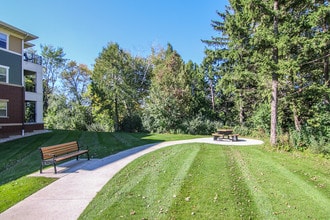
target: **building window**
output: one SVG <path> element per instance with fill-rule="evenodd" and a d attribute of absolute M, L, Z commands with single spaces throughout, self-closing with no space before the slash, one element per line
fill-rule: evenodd
<path fill-rule="evenodd" d="M 36 92 L 36 73 L 34 72 L 24 70 L 24 77 L 25 87 L 25 91 L 30 92 Z"/>
<path fill-rule="evenodd" d="M 7 40 L 8 38 L 6 34 L 0 33 L 0 48 L 8 49 L 7 48 Z"/>
<path fill-rule="evenodd" d="M 6 100 L 0 100 L 0 118 L 3 117 L 7 117 L 7 105 L 8 101 Z"/>
<path fill-rule="evenodd" d="M 9 67 L 4 66 L 0 65 L 0 82 L 3 82 L 8 83 L 8 79 Z"/>
<path fill-rule="evenodd" d="M 36 122 L 36 102 L 32 101 L 26 101 L 25 104 L 25 122 L 28 123 L 32 123 Z"/>

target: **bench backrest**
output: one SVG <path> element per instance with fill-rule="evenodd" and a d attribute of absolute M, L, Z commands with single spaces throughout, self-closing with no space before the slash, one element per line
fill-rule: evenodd
<path fill-rule="evenodd" d="M 78 151 L 79 149 L 78 143 L 75 141 L 71 142 L 66 143 L 50 146 L 45 147 L 41 147 L 40 150 L 41 156 L 43 160 L 45 160 L 53 158 L 54 154 L 56 156 L 62 155 L 73 152 Z"/>

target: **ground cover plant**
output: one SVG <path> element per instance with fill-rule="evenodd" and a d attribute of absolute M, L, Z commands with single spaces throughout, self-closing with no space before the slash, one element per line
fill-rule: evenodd
<path fill-rule="evenodd" d="M 276 152 L 255 146 L 250 147 L 224 146 L 197 143 L 172 146 L 148 154 L 132 162 L 107 183 L 85 210 L 80 219 L 228 219 L 330 219 L 329 205 L 330 201 L 330 160 L 314 156 L 307 156 L 301 153 Z"/>
<path fill-rule="evenodd" d="M 93 158 L 100 158 L 137 146 L 158 142 L 171 140 L 188 139 L 199 136 L 185 135 L 157 134 L 137 133 L 129 133 L 121 132 L 117 133 L 99 132 L 67 131 L 68 130 L 55 130 L 51 132 L 27 137 L 0 144 L 0 195 L 0 212 L 4 211 L 14 204 L 30 195 L 37 190 L 54 181 L 53 179 L 41 179 L 34 177 L 25 176 L 39 170 L 40 162 L 40 155 L 38 149 L 39 147 L 53 145 L 77 140 L 83 147 L 88 147 Z"/>

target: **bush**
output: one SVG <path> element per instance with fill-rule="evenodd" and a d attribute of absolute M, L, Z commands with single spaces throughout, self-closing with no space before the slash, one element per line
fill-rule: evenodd
<path fill-rule="evenodd" d="M 120 125 L 122 131 L 129 132 L 142 132 L 144 130 L 143 127 L 141 117 L 139 115 L 135 115 L 129 116 L 128 115 L 124 117 Z"/>
<path fill-rule="evenodd" d="M 88 131 L 99 132 L 109 132 L 111 130 L 110 127 L 104 124 L 98 123 L 92 123 L 91 125 L 87 125 L 87 129 Z"/>
<path fill-rule="evenodd" d="M 203 135 L 207 135 L 213 133 L 217 128 L 219 124 L 218 122 L 214 122 L 201 116 L 198 116 L 193 119 L 189 121 L 184 122 L 182 127 L 184 128 L 182 129 L 184 132 L 184 133 L 196 135 L 197 134 Z"/>
<path fill-rule="evenodd" d="M 251 118 L 249 118 L 247 122 L 248 126 L 256 129 L 259 131 L 261 131 L 264 133 L 269 133 L 270 131 L 270 105 L 267 103 L 263 103 L 261 104 L 260 104 L 254 113 Z"/>
<path fill-rule="evenodd" d="M 319 154 L 319 153 L 326 154 L 330 154 L 330 142 L 328 136 L 324 135 L 322 131 L 318 131 L 313 128 L 305 126 L 299 131 L 294 130 L 290 132 L 290 143 L 292 147 L 298 150 L 304 150 L 308 149 L 312 151 L 311 152 Z"/>
<path fill-rule="evenodd" d="M 314 137 L 313 136 L 310 140 L 310 149 L 312 153 L 319 154 L 330 154 L 330 143 L 326 141 L 326 138 L 322 137 L 318 140 Z"/>

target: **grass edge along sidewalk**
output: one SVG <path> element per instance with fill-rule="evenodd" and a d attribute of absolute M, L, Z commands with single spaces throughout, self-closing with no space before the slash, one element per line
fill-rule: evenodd
<path fill-rule="evenodd" d="M 0 159 L 0 194 L 5 195 L 0 197 L 0 213 L 7 209 L 16 203 L 30 195 L 34 192 L 54 181 L 54 179 L 48 179 L 46 180 L 40 179 L 39 184 L 35 184 L 36 177 L 26 177 L 31 173 L 35 172 L 39 169 L 40 163 L 40 157 L 38 149 L 41 146 L 46 146 L 76 140 L 80 141 L 84 146 L 90 146 L 91 153 L 94 158 L 101 158 L 118 152 L 127 149 L 144 144 L 167 141 L 174 140 L 195 138 L 202 136 L 159 134 L 135 133 L 122 133 L 92 132 L 58 130 L 50 132 L 21 138 L 3 143 L 0 143 L 0 153 L 2 156 Z"/>
<path fill-rule="evenodd" d="M 141 157 L 131 163 L 118 173 L 107 183 L 81 215 L 79 219 L 116 219 L 120 218 L 127 219 L 186 219 L 194 217 L 201 219 L 308 219 L 330 219 L 330 211 L 327 207 L 330 202 L 330 162 L 324 158 L 306 157 L 301 153 L 293 154 L 268 151 L 259 147 L 232 147 L 204 144 L 198 143 L 172 146 L 154 152 Z"/>

